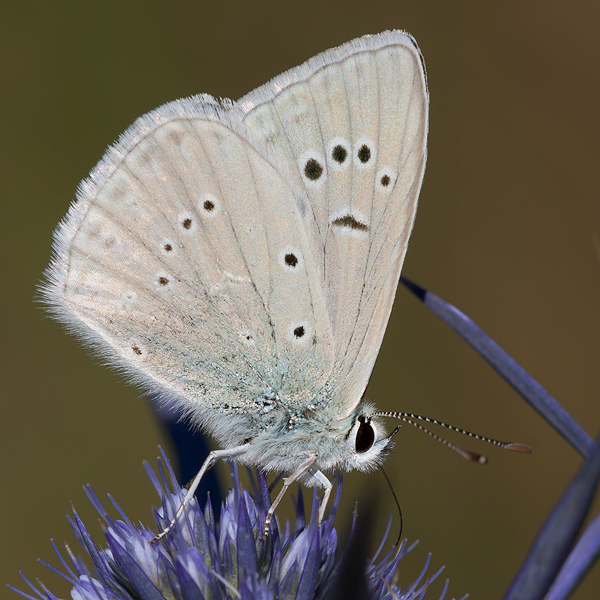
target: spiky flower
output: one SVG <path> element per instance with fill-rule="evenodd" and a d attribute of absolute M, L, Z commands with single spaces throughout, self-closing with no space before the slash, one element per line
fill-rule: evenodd
<path fill-rule="evenodd" d="M 241 486 L 236 466 L 232 466 L 233 485 L 222 507 L 220 519 L 215 520 L 210 501 L 201 509 L 195 500 L 189 504 L 184 518 L 159 543 L 152 543 L 155 533 L 142 525 L 134 525 L 113 500 L 121 519 L 113 520 L 89 486 L 85 492 L 105 523 L 106 546 L 102 547 L 93 541 L 85 526 L 75 511 L 71 524 L 79 540 L 91 559 L 93 569 L 67 549 L 71 566 L 59 555 L 65 572 L 52 568 L 72 583 L 72 600 L 251 600 L 297 599 L 302 600 L 328 598 L 338 594 L 337 586 L 350 543 L 343 552 L 338 553 L 338 538 L 333 522 L 341 497 L 341 482 L 337 487 L 329 516 L 318 525 L 316 494 L 310 517 L 306 522 L 301 492 L 295 502 L 296 516 L 293 526 L 288 521 L 282 530 L 276 518 L 272 521 L 270 534 L 264 542 L 260 540 L 267 509 L 270 501 L 265 477 L 260 473 L 252 478 L 251 493 Z M 429 560 L 415 582 L 404 591 L 393 584 L 399 561 L 411 548 L 404 544 L 397 550 L 393 549 L 381 560 L 368 560 L 365 576 L 369 599 L 410 600 L 423 597 L 426 589 L 442 570 L 425 579 Z M 173 518 L 186 492 L 177 485 L 168 459 L 159 462 L 159 477 L 147 466 L 148 473 L 162 500 L 162 505 L 155 514 L 159 530 Z M 39 590 L 24 577 L 37 597 L 52 600 L 57 599 L 42 583 Z M 37 599 L 12 587 L 26 598 Z"/>

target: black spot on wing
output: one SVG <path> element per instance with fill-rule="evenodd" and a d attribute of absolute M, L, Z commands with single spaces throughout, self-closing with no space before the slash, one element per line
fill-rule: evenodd
<path fill-rule="evenodd" d="M 311 181 L 315 181 L 319 179 L 323 173 L 323 167 L 318 161 L 313 158 L 309 158 L 306 163 L 304 169 L 305 176 Z"/>
<path fill-rule="evenodd" d="M 368 231 L 369 228 L 368 225 L 359 221 L 352 215 L 345 215 L 340 217 L 336 218 L 332 221 L 332 225 L 338 227 L 343 227 L 348 228 L 359 231 Z"/>
<path fill-rule="evenodd" d="M 295 337 L 298 338 L 300 338 L 304 336 L 305 334 L 305 329 L 303 326 L 299 326 L 295 328 L 293 332 Z"/>
<path fill-rule="evenodd" d="M 371 156 L 371 151 L 369 147 L 365 144 L 362 144 L 357 153 L 358 159 L 359 159 L 361 163 L 365 164 L 370 160 Z"/>
<path fill-rule="evenodd" d="M 292 253 L 287 253 L 284 258 L 285 262 L 285 264 L 291 267 L 296 267 L 298 263 L 298 260 L 296 256 Z"/>
<path fill-rule="evenodd" d="M 348 152 L 343 146 L 338 144 L 333 148 L 332 153 L 332 157 L 337 163 L 342 164 L 346 159 Z"/>

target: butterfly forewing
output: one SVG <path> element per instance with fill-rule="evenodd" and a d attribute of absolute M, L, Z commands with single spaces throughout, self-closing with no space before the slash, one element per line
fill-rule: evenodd
<path fill-rule="evenodd" d="M 424 71 L 419 51 L 411 38 L 399 31 L 375 36 L 367 36 L 315 57 L 302 66 L 283 74 L 239 101 L 249 128 L 297 165 L 300 183 L 311 202 L 304 221 L 309 239 L 320 250 L 320 268 L 335 345 L 334 375 L 328 382 L 326 393 L 329 402 L 344 405 L 339 417 L 347 417 L 362 396 L 375 361 L 389 316 L 414 217 L 425 164 L 428 100 Z"/>

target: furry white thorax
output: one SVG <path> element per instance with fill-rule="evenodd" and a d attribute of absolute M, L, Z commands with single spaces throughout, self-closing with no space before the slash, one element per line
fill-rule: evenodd
<path fill-rule="evenodd" d="M 215 416 L 215 410 L 187 412 L 186 420 L 210 432 L 222 448 L 231 449 L 248 443 L 248 449 L 238 457 L 239 461 L 248 466 L 260 468 L 266 472 L 274 471 L 289 474 L 296 470 L 311 454 L 317 456 L 315 468 L 323 472 L 360 470 L 367 473 L 381 465 L 393 448 L 394 442 L 388 437 L 381 418 L 372 416 L 376 411 L 375 405 L 362 401 L 350 417 L 340 420 L 325 407 L 317 413 L 308 409 L 302 414 L 298 413 L 292 414 L 281 406 L 276 406 L 266 415 L 238 414 L 228 412 L 226 420 L 222 415 Z M 368 419 L 375 433 L 375 441 L 371 448 L 364 452 L 356 451 L 356 437 L 359 425 L 359 416 Z M 308 473 L 299 480 L 308 485 L 321 485 Z"/>

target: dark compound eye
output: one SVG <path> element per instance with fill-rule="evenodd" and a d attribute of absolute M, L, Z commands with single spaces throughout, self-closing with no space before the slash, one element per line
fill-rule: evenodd
<path fill-rule="evenodd" d="M 332 151 L 332 157 L 337 163 L 342 164 L 346 160 L 348 152 L 342 145 L 336 145 Z"/>
<path fill-rule="evenodd" d="M 370 420 L 360 415 L 359 420 L 359 426 L 356 437 L 355 444 L 356 451 L 359 453 L 364 453 L 371 449 L 375 441 L 375 433 Z"/>
<path fill-rule="evenodd" d="M 307 178 L 312 181 L 316 181 L 322 176 L 323 172 L 323 167 L 315 158 L 311 158 L 306 161 L 304 168 L 304 173 Z"/>
<path fill-rule="evenodd" d="M 371 156 L 371 151 L 369 147 L 365 144 L 363 144 L 359 149 L 357 155 L 361 163 L 365 164 L 370 160 Z"/>

